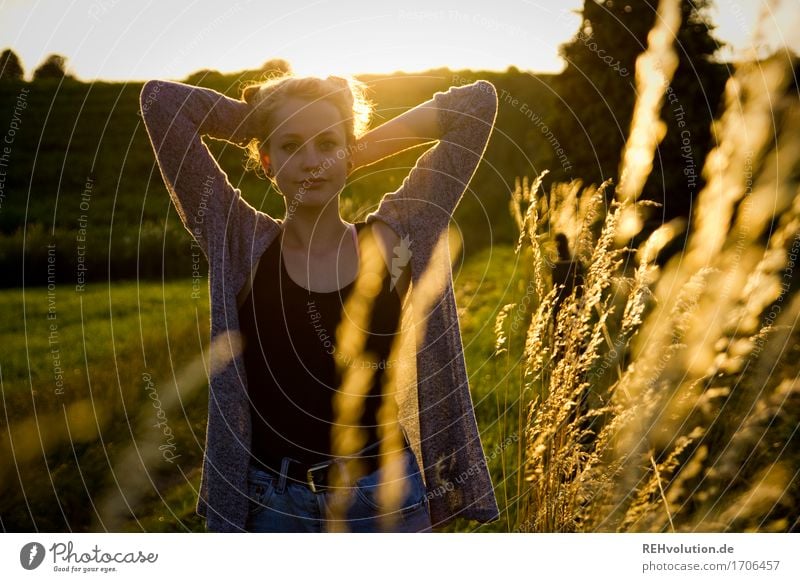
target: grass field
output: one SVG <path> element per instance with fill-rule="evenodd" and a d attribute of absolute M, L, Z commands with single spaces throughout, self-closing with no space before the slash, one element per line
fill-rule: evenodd
<path fill-rule="evenodd" d="M 0 312 L 15 315 L 5 320 L 0 336 L 4 348 L 1 363 L 4 416 L 0 424 L 11 426 L 10 433 L 4 429 L 0 446 L 3 491 L 0 513 L 5 531 L 203 531 L 202 520 L 194 514 L 205 437 L 207 386 L 186 378 L 185 367 L 201 358 L 207 342 L 209 314 L 207 293 L 195 300 L 191 278 L 163 283 L 139 282 L 91 283 L 80 293 L 64 285 L 0 291 Z M 504 519 L 484 529 L 506 531 L 519 476 L 516 442 L 507 439 L 519 430 L 501 419 L 518 418 L 520 400 L 499 373 L 494 353 L 494 320 L 502 305 L 525 289 L 516 256 L 511 247 L 497 246 L 477 254 L 461 266 L 455 277 L 466 359 L 478 421 Z M 467 531 L 476 524 L 457 520 L 446 531 Z"/>
<path fill-rule="evenodd" d="M 454 267 L 456 295 L 473 402 L 503 519 L 483 527 L 460 519 L 442 531 L 611 532 L 799 532 L 800 526 L 800 282 L 797 273 L 800 244 L 800 102 L 797 98 L 795 61 L 777 57 L 740 65 L 725 86 L 725 110 L 714 126 L 715 142 L 702 171 L 708 182 L 693 198 L 692 216 L 645 229 L 659 211 L 641 195 L 664 133 L 660 112 L 677 59 L 663 18 L 637 63 L 637 104 L 613 197 L 600 185 L 574 180 L 543 185 L 544 172 L 531 185 L 523 172 L 503 167 L 499 186 L 475 180 L 481 196 L 509 215 L 495 224 L 496 212 L 459 221 L 462 232 L 491 240 L 484 246 L 464 235 L 467 260 Z M 203 531 L 202 520 L 194 514 L 205 436 L 207 397 L 205 348 L 209 319 L 208 300 L 192 280 L 89 283 L 81 293 L 69 279 L 57 279 L 50 285 L 1 290 L 0 373 L 3 413 L 0 419 L 0 528 L 4 531 Z M 50 277 L 52 260 L 47 230 L 40 224 L 26 232 L 26 255 L 13 254 L 23 243 L 21 231 L 0 242 L 0 260 L 13 256 L 16 276 Z M 119 266 L 139 275 L 139 249 L 123 239 L 126 255 L 109 244 L 98 265 Z M 185 257 L 186 248 L 151 224 L 144 257 L 170 246 L 173 258 Z M 62 250 L 71 255 L 72 225 L 61 224 Z M 133 216 L 144 215 L 135 196 L 126 199 Z M 361 198 L 354 196 L 345 215 L 357 214 Z M 149 278 L 166 264 L 153 262 Z M 679 253 L 663 252 L 679 240 Z"/>

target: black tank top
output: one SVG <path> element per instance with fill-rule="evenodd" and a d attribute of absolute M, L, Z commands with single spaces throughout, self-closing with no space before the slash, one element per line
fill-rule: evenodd
<path fill-rule="evenodd" d="M 246 372 L 252 423 L 251 459 L 257 463 L 279 471 L 282 457 L 289 456 L 307 465 L 331 459 L 332 400 L 342 381 L 334 359 L 336 352 L 335 336 L 343 305 L 355 286 L 355 281 L 334 292 L 316 292 L 308 290 L 293 281 L 283 265 L 279 234 L 264 252 L 255 275 L 251 291 L 239 309 L 240 330 L 244 340 L 243 358 Z M 390 289 L 390 276 L 384 264 L 382 289 L 374 302 L 365 350 L 374 352 L 378 358 L 371 388 L 366 397 L 360 425 L 368 432 L 366 446 L 378 440 L 376 414 L 381 404 L 382 380 L 401 313 L 401 301 L 396 289 Z M 359 233 L 367 225 L 358 221 L 355 225 Z M 374 458 L 367 467 L 376 467 Z"/>

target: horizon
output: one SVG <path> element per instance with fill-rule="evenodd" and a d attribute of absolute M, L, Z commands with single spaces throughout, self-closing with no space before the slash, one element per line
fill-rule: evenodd
<path fill-rule="evenodd" d="M 476 2 L 456 4 L 451 0 L 432 10 L 421 0 L 409 0 L 400 8 L 385 8 L 357 0 L 344 8 L 324 0 L 311 0 L 281 13 L 271 10 L 261 19 L 247 0 L 236 3 L 210 20 L 206 16 L 215 12 L 209 0 L 199 0 L 190 6 L 167 5 L 151 11 L 152 1 L 143 7 L 114 0 L 78 0 L 67 6 L 55 0 L 44 0 L 32 6 L 23 0 L 5 0 L 0 6 L 0 51 L 10 47 L 21 60 L 27 80 L 50 53 L 66 57 L 67 71 L 82 82 L 135 82 L 155 78 L 183 79 L 203 69 L 215 70 L 225 75 L 259 68 L 270 59 L 285 59 L 297 75 L 369 75 L 418 74 L 440 68 L 504 73 L 511 67 L 533 74 L 559 74 L 566 62 L 558 55 L 558 47 L 576 35 L 580 20 L 576 12 L 583 4 L 582 0 L 543 0 L 537 3 L 525 0 L 490 9 Z M 728 45 L 718 51 L 715 61 L 732 63 L 751 53 L 765 55 L 784 46 L 800 53 L 800 37 L 784 35 L 783 30 L 795 30 L 800 11 L 783 1 L 774 13 L 766 0 L 753 0 L 720 8 L 717 1 L 709 12 L 709 20 L 715 25 L 714 36 Z M 276 31 L 275 37 L 259 48 L 264 30 Z M 761 22 L 761 32 L 753 34 L 747 23 Z M 352 35 L 362 35 L 356 43 L 341 43 Z M 141 35 L 150 33 L 147 43 L 140 42 Z"/>

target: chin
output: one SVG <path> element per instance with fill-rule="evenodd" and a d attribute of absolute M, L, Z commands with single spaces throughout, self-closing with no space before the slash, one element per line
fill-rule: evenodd
<path fill-rule="evenodd" d="M 324 189 L 315 189 L 303 191 L 301 190 L 295 190 L 292 197 L 287 198 L 287 203 L 305 207 L 322 207 L 331 202 L 332 199 L 337 198 L 341 192 L 326 188 Z"/>
<path fill-rule="evenodd" d="M 320 187 L 312 188 L 306 188 L 300 187 L 295 190 L 296 193 L 305 197 L 314 199 L 327 198 L 340 193 L 344 188 L 345 184 L 340 182 L 328 181 Z"/>

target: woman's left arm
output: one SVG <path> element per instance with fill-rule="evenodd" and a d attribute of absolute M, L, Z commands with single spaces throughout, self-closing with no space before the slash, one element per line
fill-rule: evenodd
<path fill-rule="evenodd" d="M 423 232 L 437 238 L 446 227 L 455 209 L 482 158 L 496 120 L 498 101 L 496 88 L 487 80 L 479 80 L 469 85 L 451 87 L 445 92 L 438 92 L 429 100 L 364 135 L 360 153 L 357 143 L 355 161 L 363 166 L 417 144 L 436 139 L 439 143 L 422 154 L 399 188 L 393 192 L 385 194 L 377 211 L 367 216 L 366 221 L 383 220 L 400 236 L 409 235 L 413 238 Z"/>
<path fill-rule="evenodd" d="M 398 116 L 367 132 L 358 140 L 352 151 L 351 159 L 354 163 L 352 171 L 372 164 L 410 148 L 421 144 L 437 140 L 441 138 L 436 103 L 433 98 L 420 104 Z"/>

